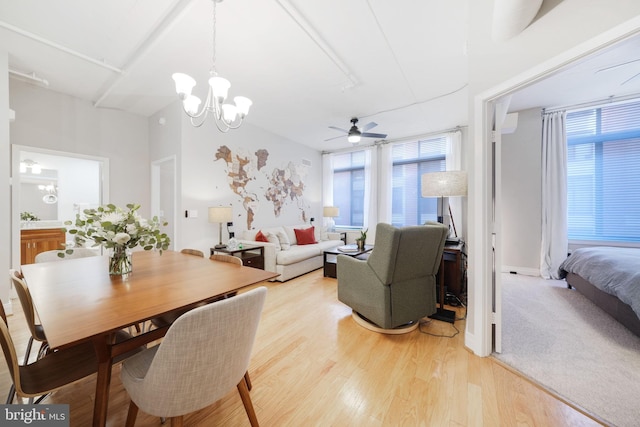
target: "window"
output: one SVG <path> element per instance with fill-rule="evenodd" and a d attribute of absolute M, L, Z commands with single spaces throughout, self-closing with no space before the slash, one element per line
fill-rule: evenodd
<path fill-rule="evenodd" d="M 364 223 L 364 198 L 365 176 L 365 151 L 357 151 L 333 156 L 333 193 L 334 205 L 338 207 L 340 216 L 334 219 L 336 226 L 345 226 L 362 227 Z"/>
<path fill-rule="evenodd" d="M 640 150 L 640 100 L 629 103 L 609 105 L 591 109 L 568 112 L 566 117 L 568 184 L 568 235 L 570 240 L 624 242 L 640 242 Z"/>
<path fill-rule="evenodd" d="M 445 170 L 446 136 L 441 136 L 430 139 L 396 144 L 392 147 L 393 168 L 392 199 L 392 225 L 397 226 L 403 226 L 423 224 L 426 220 L 437 220 L 438 198 L 422 198 L 421 193 L 421 177 L 424 173 L 441 171 Z"/>

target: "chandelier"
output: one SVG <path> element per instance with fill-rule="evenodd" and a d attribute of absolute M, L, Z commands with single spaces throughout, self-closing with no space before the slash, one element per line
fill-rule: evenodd
<path fill-rule="evenodd" d="M 234 104 L 225 102 L 231 85 L 228 80 L 217 75 L 216 68 L 216 4 L 223 0 L 211 0 L 213 4 L 213 43 L 212 66 L 210 73 L 208 92 L 205 103 L 200 110 L 201 99 L 191 94 L 193 88 L 196 84 L 196 80 L 184 73 L 174 73 L 172 77 L 176 85 L 176 91 L 183 104 L 184 111 L 190 118 L 191 124 L 196 127 L 201 127 L 209 114 L 213 115 L 216 126 L 222 132 L 240 127 L 252 104 L 251 100 L 243 96 L 234 96 Z"/>

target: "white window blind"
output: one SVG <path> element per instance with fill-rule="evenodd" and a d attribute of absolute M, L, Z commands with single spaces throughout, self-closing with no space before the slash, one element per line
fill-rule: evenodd
<path fill-rule="evenodd" d="M 342 154 L 338 154 L 333 157 L 333 195 L 334 205 L 339 208 L 339 217 L 334 218 L 335 224 L 338 226 L 362 227 L 364 222 L 365 156 L 365 151 L 357 151 Z"/>
<path fill-rule="evenodd" d="M 602 106 L 586 110 L 568 111 L 566 122 L 568 150 L 568 235 L 570 240 L 622 242 L 640 242 L 640 100 L 626 103 Z"/>
<path fill-rule="evenodd" d="M 438 198 L 423 198 L 421 188 L 421 175 L 430 172 L 445 171 L 446 136 L 444 135 L 423 140 L 394 144 L 392 149 L 393 165 L 392 200 L 392 224 L 399 227 L 403 226 L 424 224 L 427 220 L 437 220 Z"/>

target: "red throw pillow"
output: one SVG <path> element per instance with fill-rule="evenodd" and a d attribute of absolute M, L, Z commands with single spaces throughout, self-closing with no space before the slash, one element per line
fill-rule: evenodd
<path fill-rule="evenodd" d="M 269 242 L 268 241 L 267 237 L 263 234 L 261 230 L 259 230 L 255 237 L 255 241 L 265 242 Z"/>
<path fill-rule="evenodd" d="M 294 229 L 296 237 L 297 243 L 299 245 L 314 244 L 318 242 L 315 239 L 314 226 L 306 229 Z"/>

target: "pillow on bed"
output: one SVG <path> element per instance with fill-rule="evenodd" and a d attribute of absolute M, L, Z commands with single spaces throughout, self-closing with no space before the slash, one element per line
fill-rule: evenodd
<path fill-rule="evenodd" d="M 312 227 L 305 229 L 294 229 L 295 234 L 296 236 L 297 244 L 300 245 L 314 244 L 317 243 L 315 236 L 315 229 L 312 225 Z"/>

